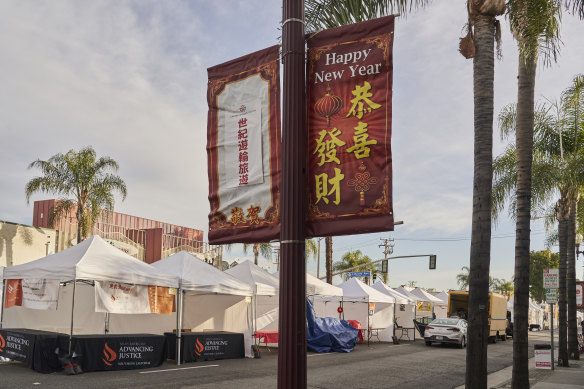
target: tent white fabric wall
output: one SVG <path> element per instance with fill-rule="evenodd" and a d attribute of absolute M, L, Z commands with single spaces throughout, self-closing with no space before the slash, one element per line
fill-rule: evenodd
<path fill-rule="evenodd" d="M 185 251 L 182 251 L 151 264 L 155 268 L 164 270 L 179 277 L 179 291 L 183 290 L 183 299 L 182 304 L 177 303 L 177 307 L 182 306 L 181 328 L 188 328 L 194 331 L 216 330 L 244 333 L 244 339 L 246 356 L 253 357 L 252 347 L 252 325 L 251 296 L 253 296 L 253 290 L 252 286 L 241 281 L 230 275 L 215 268 Z M 152 315 L 152 321 L 162 324 L 167 322 L 164 318 L 158 318 L 162 315 Z M 178 327 L 176 313 L 171 316 L 174 320 L 174 328 Z M 176 297 L 180 297 L 180 292 Z"/>
<path fill-rule="evenodd" d="M 378 332 L 380 341 L 390 341 L 393 334 L 394 310 L 395 298 L 382 293 L 364 284 L 356 278 L 352 278 L 337 286 L 343 289 L 343 296 L 315 296 L 315 305 L 319 304 L 327 316 L 338 317 L 336 310 L 342 300 L 343 310 L 343 318 L 346 320 L 358 320 L 361 324 L 362 328 L 367 329 L 367 326 L 380 329 Z M 374 314 L 369 316 L 369 303 L 375 303 Z"/>
<path fill-rule="evenodd" d="M 414 328 L 413 320 L 415 319 L 416 309 L 416 301 L 409 298 L 389 287 L 380 281 L 377 281 L 372 287 L 379 291 L 395 298 L 395 303 L 394 310 L 395 320 L 399 326 L 407 328 Z M 398 331 L 397 336 L 400 337 L 401 335 Z"/>
<path fill-rule="evenodd" d="M 250 261 L 244 261 L 224 272 L 243 282 L 251 285 L 254 292 L 253 301 L 254 309 L 254 331 L 267 330 L 278 330 L 279 302 L 279 280 Z"/>

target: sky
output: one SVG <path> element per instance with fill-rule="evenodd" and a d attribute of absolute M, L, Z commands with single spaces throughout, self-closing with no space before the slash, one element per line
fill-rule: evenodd
<path fill-rule="evenodd" d="M 99 155 L 114 158 L 120 165 L 119 175 L 125 180 L 129 192 L 125 201 L 117 200 L 115 211 L 195 228 L 207 231 L 209 209 L 206 152 L 206 96 L 207 68 L 278 43 L 281 18 L 281 3 L 277 1 L 130 0 L 62 1 L 3 0 L 0 4 L 0 220 L 32 225 L 32 201 L 56 197 L 38 193 L 27 205 L 24 193 L 25 184 L 39 172 L 26 169 L 32 161 L 91 145 Z M 437 254 L 437 270 L 428 270 L 428 257 L 390 260 L 389 284 L 395 287 L 413 281 L 418 286 L 443 290 L 457 287 L 456 275 L 469 265 L 472 203 L 473 157 L 473 119 L 472 62 L 458 54 L 458 43 L 467 20 L 465 0 L 435 2 L 424 9 L 396 19 L 394 50 L 393 131 L 392 143 L 394 215 L 402 223 L 391 232 L 333 238 L 334 260 L 338 261 L 349 250 L 360 250 L 374 260 L 383 258 L 382 239 L 394 239 L 393 256 Z M 584 73 L 583 22 L 564 11 L 561 34 L 563 45 L 557 63 L 545 67 L 540 63 L 536 79 L 535 100 L 556 99 L 576 74 Z M 517 50 L 506 19 L 501 17 L 503 59 L 495 63 L 495 115 L 517 98 Z M 514 222 L 504 214 L 492 231 L 491 276 L 511 280 L 514 267 Z M 540 221 L 532 222 L 532 250 L 545 249 L 545 228 Z M 253 257 L 236 246 L 224 256 L 228 262 Z M 494 125 L 494 156 L 500 154 L 504 148 L 496 121 Z M 275 272 L 275 259 L 260 258 L 260 266 Z M 308 271 L 316 275 L 316 259 L 309 258 Z M 323 240 L 320 275 L 324 276 L 324 244 Z"/>

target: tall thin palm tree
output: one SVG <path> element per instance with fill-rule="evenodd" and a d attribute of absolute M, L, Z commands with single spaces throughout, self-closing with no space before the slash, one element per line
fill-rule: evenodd
<path fill-rule="evenodd" d="M 248 251 L 251 248 L 254 255 L 254 264 L 258 266 L 258 260 L 260 253 L 264 258 L 270 259 L 272 255 L 272 247 L 269 243 L 265 242 L 263 243 L 243 244 L 243 251 L 246 255 Z"/>
<path fill-rule="evenodd" d="M 41 170 L 42 175 L 31 179 L 25 186 L 26 199 L 28 204 L 32 195 L 39 192 L 44 193 L 51 193 L 62 197 L 49 212 L 49 225 L 53 225 L 55 221 L 75 210 L 77 225 L 77 244 L 85 239 L 95 224 L 102 211 L 113 211 L 115 200 L 115 193 L 120 193 L 124 201 L 128 192 L 125 183 L 120 177 L 110 172 L 117 172 L 119 165 L 115 160 L 107 156 L 98 158 L 94 149 L 90 145 L 78 151 L 71 150 L 64 154 L 59 153 L 51 157 L 46 161 L 38 159 L 32 162 L 27 168 L 37 168 Z"/>
<path fill-rule="evenodd" d="M 461 39 L 461 52 L 464 56 L 473 58 L 474 130 L 474 163 L 472 223 L 469 278 L 468 343 L 466 363 L 466 378 L 465 383 L 467 388 L 483 388 L 487 386 L 487 344 L 489 336 L 488 319 L 488 310 L 483 308 L 488 305 L 489 297 L 490 246 L 491 236 L 492 168 L 494 93 L 494 57 L 495 39 L 499 34 L 497 17 L 505 12 L 505 0 L 468 0 L 467 4 L 468 14 L 468 37 Z"/>
<path fill-rule="evenodd" d="M 554 206 L 554 215 L 558 225 L 558 235 L 560 246 L 560 281 L 558 308 L 559 324 L 559 362 L 566 366 L 568 358 L 566 316 L 566 271 L 568 266 L 569 248 L 570 232 L 575 230 L 574 221 L 570 221 L 571 208 L 575 208 L 575 204 L 581 187 L 584 183 L 584 173 L 582 167 L 584 163 L 584 153 L 582 149 L 583 129 L 580 125 L 573 128 L 573 121 L 565 120 L 566 112 L 562 106 L 554 105 L 559 111 L 555 116 L 549 113 L 553 106 L 545 104 L 538 106 L 535 110 L 534 128 L 535 134 L 532 163 L 533 169 L 531 191 L 531 208 L 539 210 L 554 200 L 555 194 L 560 195 Z M 502 209 L 505 200 L 518 201 L 515 193 L 519 184 L 517 170 L 517 165 L 513 163 L 517 152 L 514 145 L 510 145 L 504 153 L 495 159 L 494 208 L 495 218 Z M 506 107 L 499 117 L 502 133 L 505 137 L 517 129 L 516 109 L 511 105 Z M 517 376 L 529 373 L 518 370 Z M 516 206 L 512 208 L 516 214 L 520 207 Z M 527 326 L 527 313 L 524 320 Z M 515 323 L 521 320 L 516 316 Z M 517 337 L 523 336 L 520 332 Z M 515 295 L 517 299 L 517 289 Z"/>
<path fill-rule="evenodd" d="M 487 358 L 488 312 L 481 308 L 488 304 L 488 280 L 490 262 L 492 166 L 492 149 L 494 78 L 494 47 L 497 22 L 495 18 L 505 12 L 505 0 L 471 0 L 467 2 L 468 26 L 468 36 L 461 41 L 461 52 L 468 58 L 473 58 L 474 110 L 474 126 L 475 140 L 474 153 L 473 206 L 470 267 L 469 324 L 469 339 L 467 353 L 466 386 L 470 388 L 481 388 L 487 386 Z M 309 29 L 329 28 L 382 16 L 392 12 L 406 13 L 413 8 L 426 6 L 430 1 L 419 0 L 403 1 L 377 0 L 364 1 L 354 0 L 307 0 L 306 18 Z"/>

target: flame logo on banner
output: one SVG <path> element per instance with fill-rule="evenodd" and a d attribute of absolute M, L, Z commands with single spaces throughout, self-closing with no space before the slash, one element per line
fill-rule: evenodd
<path fill-rule="evenodd" d="M 195 353 L 197 356 L 201 356 L 201 354 L 204 350 L 204 345 L 200 342 L 198 338 L 197 337 L 195 344 Z"/>
<path fill-rule="evenodd" d="M 103 357 L 102 360 L 107 366 L 112 366 L 112 363 L 116 360 L 117 356 L 116 352 L 108 346 L 106 341 L 103 352 L 105 359 Z"/>
<path fill-rule="evenodd" d="M 1 352 L 5 351 L 2 349 L 5 347 L 6 343 L 4 338 L 0 333 L 0 352 Z"/>

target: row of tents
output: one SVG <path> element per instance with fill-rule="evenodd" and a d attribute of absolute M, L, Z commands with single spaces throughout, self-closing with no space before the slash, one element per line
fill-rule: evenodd
<path fill-rule="evenodd" d="M 56 280 L 60 282 L 57 309 L 40 311 L 17 306 L 5 309 L 3 298 L 0 322 L 4 328 L 26 328 L 74 334 L 94 334 L 163 333 L 178 329 L 197 331 L 227 331 L 244 333 L 246 356 L 252 357 L 253 331 L 278 329 L 279 278 L 246 261 L 223 272 L 185 252 L 180 252 L 150 265 L 140 261 L 119 250 L 96 235 L 73 247 L 28 263 L 0 269 L 0 280 L 27 279 Z M 371 287 L 354 278 L 336 287 L 307 274 L 307 295 L 313 302 L 317 316 L 329 316 L 360 321 L 363 328 L 377 328 L 379 340 L 390 341 L 395 332 L 394 324 L 412 328 L 415 317 L 431 315 L 427 308 L 429 304 L 437 317 L 445 316 L 448 296 L 434 296 L 419 288 L 411 291 L 402 288 L 392 289 L 379 281 Z M 96 312 L 96 296 L 93 285 L 98 281 L 176 288 L 176 312 L 169 315 L 155 314 L 123 314 Z"/>

